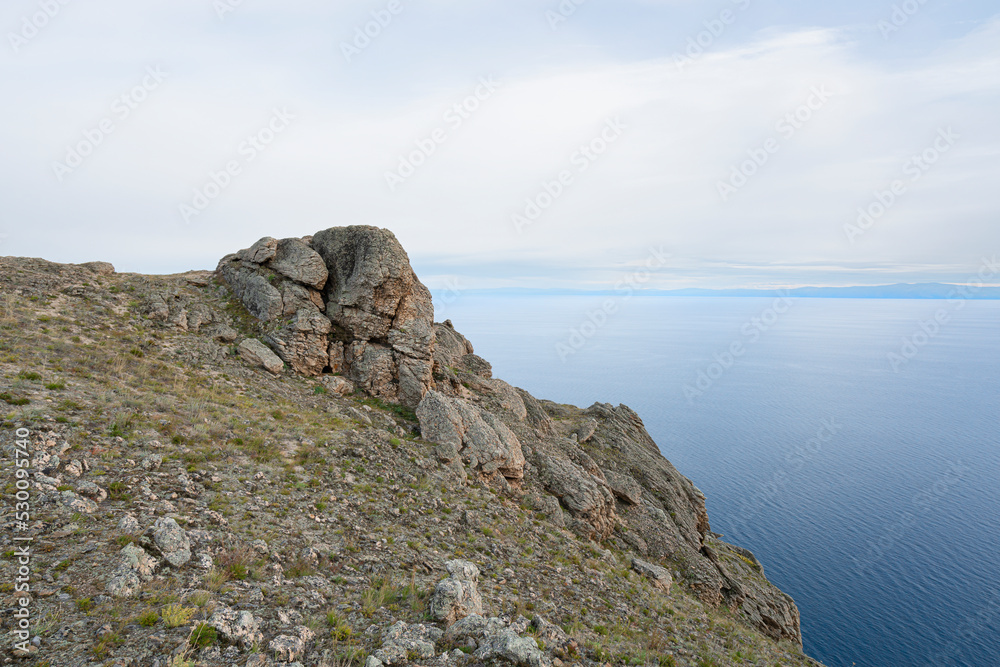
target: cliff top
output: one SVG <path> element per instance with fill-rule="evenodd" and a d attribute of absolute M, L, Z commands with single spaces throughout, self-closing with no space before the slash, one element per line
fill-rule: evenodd
<path fill-rule="evenodd" d="M 38 665 L 396 665 L 504 664 L 817 665 L 802 653 L 797 609 L 792 599 L 771 585 L 753 554 L 724 542 L 711 532 L 702 494 L 663 457 L 632 409 L 599 403 L 584 409 L 540 400 L 498 378 L 450 322 L 434 323 L 431 300 L 392 233 L 368 226 L 327 229 L 304 239 L 268 239 L 222 259 L 217 270 L 166 276 L 119 274 L 108 264 L 61 265 L 36 259 L 0 257 L 0 435 L 15 454 L 4 460 L 7 494 L 3 590 L 9 607 L 30 610 L 29 637 L 23 640 L 15 617 L 6 618 L 15 659 Z M 14 590 L 20 564 L 15 537 L 30 538 L 29 591 Z M 18 458 L 26 459 L 27 509 L 16 504 Z"/>

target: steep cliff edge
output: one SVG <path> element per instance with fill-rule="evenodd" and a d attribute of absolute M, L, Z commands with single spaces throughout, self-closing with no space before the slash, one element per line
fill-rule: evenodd
<path fill-rule="evenodd" d="M 539 400 L 499 379 L 450 322 L 433 323 L 430 299 L 392 233 L 369 227 L 332 228 L 303 239 L 265 239 L 222 260 L 217 269 L 170 276 L 119 274 L 107 263 L 68 265 L 27 258 L 0 258 L 0 438 L 11 455 L 0 460 L 8 495 L 2 511 L 0 594 L 9 609 L 28 609 L 27 629 L 11 613 L 2 618 L 10 641 L 0 650 L 25 665 L 376 667 L 380 665 L 582 667 L 613 665 L 818 665 L 802 653 L 795 603 L 769 583 L 752 554 L 721 542 L 711 533 L 701 493 L 660 454 L 635 412 L 599 403 L 585 409 Z M 30 538 L 28 565 L 21 563 L 15 538 Z M 30 590 L 15 591 L 13 582 L 26 575 Z M 15 495 L 26 483 L 27 511 Z"/>
<path fill-rule="evenodd" d="M 423 438 L 437 444 L 437 458 L 465 483 L 470 475 L 525 499 L 552 522 L 596 542 L 615 540 L 621 547 L 664 564 L 680 574 L 705 604 L 737 608 L 748 623 L 770 637 L 801 642 L 799 612 L 793 600 L 768 582 L 759 564 L 750 552 L 712 538 L 703 494 L 663 456 L 635 412 L 623 405 L 595 404 L 585 410 L 540 400 L 492 375 L 490 363 L 474 354 L 474 347 L 450 322 L 434 324 L 430 294 L 414 274 L 404 250 L 389 230 L 360 226 L 326 229 L 307 239 L 266 239 L 221 261 L 218 271 L 249 311 L 265 324 L 289 315 L 291 321 L 266 337 L 284 361 L 298 371 L 316 374 L 340 368 L 361 390 L 415 408 Z M 271 292 L 274 308 L 260 308 L 260 290 Z M 320 319 L 323 312 L 332 325 L 302 327 L 299 322 Z M 312 287 L 319 290 L 308 300 L 293 296 Z M 282 275 L 277 280 L 260 277 L 267 270 Z"/>

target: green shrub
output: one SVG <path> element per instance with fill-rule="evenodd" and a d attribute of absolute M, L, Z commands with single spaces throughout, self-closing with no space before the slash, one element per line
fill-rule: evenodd
<path fill-rule="evenodd" d="M 216 628 L 206 623 L 200 623 L 195 628 L 190 637 L 189 641 L 190 645 L 196 648 L 203 648 L 215 644 L 218 639 Z"/>
<path fill-rule="evenodd" d="M 150 627 L 156 624 L 159 620 L 159 615 L 154 609 L 147 609 L 138 616 L 137 620 L 140 625 L 146 627 Z"/>

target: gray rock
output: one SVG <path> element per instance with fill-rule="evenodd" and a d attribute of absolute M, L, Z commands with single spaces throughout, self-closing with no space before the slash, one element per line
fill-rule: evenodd
<path fill-rule="evenodd" d="M 671 575 L 667 569 L 642 560 L 637 558 L 633 558 L 632 563 L 632 568 L 638 573 L 644 576 L 652 582 L 654 586 L 666 592 L 670 590 L 673 580 Z"/>
<path fill-rule="evenodd" d="M 426 626 L 422 624 L 410 625 L 403 621 L 399 621 L 385 630 L 382 637 L 382 646 L 371 654 L 380 662 L 385 665 L 405 664 L 414 656 L 425 659 L 435 657 L 435 641 L 441 637 L 441 631 L 436 628 Z"/>
<path fill-rule="evenodd" d="M 300 308 L 294 315 L 288 324 L 266 336 L 266 340 L 274 349 L 280 359 L 287 363 L 294 371 L 306 375 L 320 375 L 329 365 L 329 345 L 328 336 L 332 326 L 329 320 L 314 308 Z"/>
<path fill-rule="evenodd" d="M 605 478 L 614 495 L 624 502 L 631 505 L 637 505 L 641 502 L 642 494 L 642 488 L 636 480 L 627 474 L 608 471 L 604 471 Z"/>
<path fill-rule="evenodd" d="M 238 345 L 238 351 L 241 357 L 247 362 L 264 368 L 270 372 L 275 374 L 280 373 L 284 366 L 283 361 L 261 342 L 255 339 L 246 339 Z"/>
<path fill-rule="evenodd" d="M 545 667 L 550 664 L 541 651 L 533 638 L 521 638 L 512 630 L 507 628 L 494 635 L 485 637 L 474 655 L 478 659 L 484 661 L 500 661 L 525 667 Z"/>
<path fill-rule="evenodd" d="M 133 533 L 138 532 L 140 528 L 140 523 L 133 514 L 127 514 L 122 517 L 117 525 L 117 530 L 118 530 L 124 533 Z"/>
<path fill-rule="evenodd" d="M 467 561 L 453 560 L 446 562 L 446 567 L 451 576 L 438 582 L 428 605 L 431 616 L 437 620 L 450 624 L 471 614 L 483 615 L 482 599 L 478 591 L 478 583 L 479 571 L 476 565 Z"/>
<path fill-rule="evenodd" d="M 77 493 L 87 497 L 98 503 L 103 502 L 108 496 L 107 492 L 96 484 L 89 481 L 85 481 L 77 484 Z"/>
<path fill-rule="evenodd" d="M 181 567 L 191 559 L 190 542 L 186 532 L 177 523 L 173 518 L 161 518 L 156 521 L 150 530 L 154 547 L 169 564 L 176 568 Z"/>
<path fill-rule="evenodd" d="M 213 613 L 208 622 L 225 642 L 236 644 L 245 649 L 262 641 L 263 637 L 258 620 L 253 614 L 244 610 L 238 611 L 221 604 Z"/>
<path fill-rule="evenodd" d="M 263 237 L 255 243 L 248 249 L 242 250 L 236 253 L 236 257 L 241 260 L 258 264 L 263 264 L 275 256 L 277 252 L 278 241 L 271 237 Z"/>
<path fill-rule="evenodd" d="M 339 376 L 324 376 L 322 381 L 329 391 L 344 396 L 350 395 L 355 391 L 354 386 L 351 382 Z"/>
<path fill-rule="evenodd" d="M 268 647 L 278 661 L 290 662 L 301 656 L 305 650 L 305 642 L 300 638 L 296 636 L 284 635 L 278 635 L 268 643 Z"/>
<path fill-rule="evenodd" d="M 543 457 L 541 471 L 543 482 L 550 492 L 557 497 L 576 519 L 590 526 L 592 535 L 603 539 L 610 535 L 617 521 L 614 504 L 614 497 L 609 487 L 601 480 L 593 476 L 580 466 L 567 459 L 552 457 Z"/>
<path fill-rule="evenodd" d="M 217 324 L 213 331 L 212 335 L 215 340 L 225 343 L 230 343 L 234 341 L 238 338 L 238 332 L 231 327 L 225 324 Z"/>
<path fill-rule="evenodd" d="M 155 453 L 143 458 L 140 465 L 144 470 L 150 471 L 158 469 L 161 466 L 163 458 L 161 454 Z"/>
<path fill-rule="evenodd" d="M 593 436 L 596 431 L 598 423 L 596 419 L 592 418 L 587 418 L 576 427 L 572 432 L 576 437 L 577 441 L 581 443 L 585 442 Z"/>
<path fill-rule="evenodd" d="M 64 505 L 73 511 L 85 514 L 92 514 L 98 510 L 98 505 L 93 501 L 87 498 L 81 497 L 70 491 L 65 491 L 60 494 Z"/>
<path fill-rule="evenodd" d="M 535 636 L 542 640 L 548 645 L 552 645 L 561 646 L 569 640 L 568 635 L 558 626 L 549 622 L 541 616 L 537 615 L 531 621 Z"/>
<path fill-rule="evenodd" d="M 445 639 L 455 642 L 462 642 L 470 637 L 475 638 L 480 638 L 486 633 L 487 627 L 487 619 L 480 615 L 473 613 L 462 618 L 449 625 L 444 634 Z"/>
<path fill-rule="evenodd" d="M 507 479 L 518 480 L 523 477 L 525 461 L 520 442 L 515 434 L 494 415 L 462 399 L 452 398 L 433 390 L 426 395 L 417 408 L 416 413 L 420 423 L 421 433 L 424 438 L 439 445 L 437 452 L 439 457 L 447 463 L 459 457 L 474 470 L 487 474 L 498 472 Z"/>
<path fill-rule="evenodd" d="M 133 544 L 128 544 L 120 552 L 116 568 L 106 583 L 106 589 L 112 596 L 124 598 L 134 597 L 142 584 L 151 580 L 157 564 L 156 560 L 143 549 Z"/>
<path fill-rule="evenodd" d="M 325 286 L 328 276 L 328 269 L 322 257 L 305 243 L 298 239 L 288 238 L 277 242 L 275 254 L 268 262 L 268 266 L 275 271 L 295 281 L 320 290 Z"/>
<path fill-rule="evenodd" d="M 240 300 L 248 312 L 259 320 L 266 322 L 279 318 L 283 311 L 283 300 L 280 291 L 265 277 L 258 274 L 256 270 L 239 265 L 226 264 L 220 271 L 221 276 L 232 288 L 234 293 Z"/>

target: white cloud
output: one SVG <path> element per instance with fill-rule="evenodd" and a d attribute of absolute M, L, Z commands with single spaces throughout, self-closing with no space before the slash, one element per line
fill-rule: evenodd
<path fill-rule="evenodd" d="M 294 2 L 276 30 L 261 22 L 276 20 L 275 5 L 247 2 L 223 23 L 195 0 L 149 16 L 125 10 L 114 30 L 84 6 L 67 7 L 63 23 L 0 66 L 14 104 L 0 133 L 7 150 L 1 162 L 4 253 L 42 255 L 62 260 L 109 259 L 126 269 L 155 271 L 214 265 L 215 259 L 264 235 L 302 235 L 333 224 L 374 224 L 393 228 L 416 262 L 473 264 L 535 266 L 521 275 L 544 275 L 546 266 L 594 267 L 590 279 L 644 253 L 649 244 L 667 244 L 686 270 L 677 282 L 711 281 L 724 263 L 749 263 L 744 281 L 864 274 L 860 266 L 898 266 L 902 275 L 923 266 L 931 277 L 944 265 L 974 264 L 983 248 L 997 243 L 995 187 L 1000 134 L 994 122 L 998 85 L 996 20 L 920 60 L 901 63 L 872 57 L 835 29 L 773 30 L 735 48 L 711 50 L 679 72 L 672 57 L 626 61 L 619 57 L 556 62 L 541 69 L 511 44 L 508 62 L 483 57 L 478 75 L 429 72 L 408 87 L 397 85 L 396 73 L 380 71 L 380 52 L 358 67 L 345 66 L 335 45 L 368 10 L 329 12 L 322 3 Z M 51 164 L 88 126 L 106 116 L 109 102 L 137 82 L 148 64 L 161 64 L 170 77 L 62 186 L 52 177 Z M 857 244 L 848 244 L 841 229 L 857 209 L 900 174 L 904 162 L 950 125 L 962 138 Z M 181 224 L 176 208 L 232 157 L 246 136 L 263 128 L 275 106 L 289 108 L 297 118 L 190 227 Z M 572 169 L 571 155 L 615 116 L 628 128 L 529 228 L 517 235 L 510 217 L 563 169 Z M 396 192 L 389 192 L 383 175 L 437 127 L 447 128 L 442 114 L 474 91 L 478 77 L 490 74 L 503 83 Z M 716 183 L 773 136 L 781 147 L 727 203 L 720 200 Z M 835 93 L 791 138 L 780 135 L 775 122 L 804 104 L 819 85 Z M 398 48 L 388 31 L 373 48 Z M 419 60 L 421 55 L 407 51 L 396 57 Z M 465 276 L 470 287 L 486 277 Z"/>

